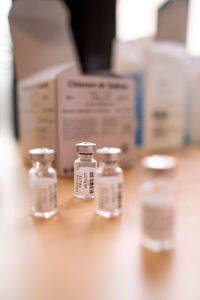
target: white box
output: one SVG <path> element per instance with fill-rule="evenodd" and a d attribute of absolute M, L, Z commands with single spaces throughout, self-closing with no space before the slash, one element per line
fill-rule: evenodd
<path fill-rule="evenodd" d="M 121 162 L 122 166 L 131 166 L 133 159 L 134 113 L 134 88 L 132 80 L 109 77 L 86 76 L 74 75 L 76 71 L 71 64 L 67 66 L 59 66 L 50 70 L 36 74 L 20 82 L 18 86 L 19 108 L 19 119 L 20 141 L 23 153 L 27 157 L 29 148 L 42 147 L 47 147 L 54 148 L 57 154 L 57 169 L 60 176 L 69 175 L 73 173 L 73 163 L 76 156 L 75 149 L 75 143 L 83 141 L 89 141 L 97 143 L 97 147 L 110 146 L 122 148 L 122 157 Z"/>
<path fill-rule="evenodd" d="M 153 150 L 161 150 L 179 148 L 183 146 L 187 138 L 188 132 L 187 115 L 188 87 L 188 58 L 182 45 L 162 42 L 164 43 L 154 43 L 149 54 L 147 67 L 145 76 L 144 91 L 144 133 L 144 145 L 146 149 Z"/>
<path fill-rule="evenodd" d="M 135 80 L 136 86 L 135 109 L 137 122 L 135 140 L 137 146 L 150 151 L 161 151 L 179 148 L 188 143 L 188 134 L 189 128 L 188 116 L 189 78 L 188 74 L 189 58 L 184 46 L 180 44 L 172 42 L 154 42 L 148 38 L 124 43 L 116 42 L 114 46 L 113 69 L 115 73 L 127 75 Z"/>

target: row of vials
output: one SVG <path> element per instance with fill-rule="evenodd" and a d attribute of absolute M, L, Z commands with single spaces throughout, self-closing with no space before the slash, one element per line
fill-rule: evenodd
<path fill-rule="evenodd" d="M 119 165 L 119 160 L 122 149 L 105 147 L 96 150 L 96 144 L 88 142 L 85 142 L 76 144 L 76 149 L 78 156 L 74 163 L 74 196 L 81 199 L 95 199 L 95 209 L 97 214 L 105 218 L 116 217 L 122 213 L 123 179 L 123 171 Z M 174 241 L 174 225 L 175 211 L 174 198 L 175 190 L 172 175 L 176 165 L 176 160 L 170 156 L 160 155 L 154 155 L 142 159 L 142 165 L 148 170 L 150 175 L 146 181 L 141 186 L 141 213 L 142 243 L 145 247 L 155 251 L 169 250 L 173 247 Z M 51 165 L 55 155 L 54 150 L 46 148 L 36 148 L 29 151 L 33 165 L 29 172 L 31 199 L 31 214 L 36 217 L 43 218 L 49 218 L 57 213 L 57 176 L 56 171 Z M 94 156 L 95 152 L 99 163 L 98 167 Z"/>

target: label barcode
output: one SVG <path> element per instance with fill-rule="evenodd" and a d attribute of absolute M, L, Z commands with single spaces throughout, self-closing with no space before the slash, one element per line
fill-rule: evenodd
<path fill-rule="evenodd" d="M 90 194 L 94 193 L 94 172 L 90 172 L 90 185 L 89 186 Z"/>

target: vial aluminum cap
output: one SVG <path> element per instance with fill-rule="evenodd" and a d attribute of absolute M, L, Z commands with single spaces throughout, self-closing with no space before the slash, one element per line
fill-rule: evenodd
<path fill-rule="evenodd" d="M 33 161 L 38 161 L 42 162 L 53 161 L 55 156 L 55 153 L 53 149 L 45 148 L 37 148 L 29 150 L 30 159 Z"/>
<path fill-rule="evenodd" d="M 108 147 L 104 147 L 104 148 L 97 149 L 97 157 L 100 161 L 107 162 L 113 162 L 118 161 L 121 153 L 121 149 L 119 148 Z"/>
<path fill-rule="evenodd" d="M 83 142 L 81 143 L 77 143 L 76 146 L 76 151 L 81 154 L 90 154 L 94 153 L 96 148 L 96 144 L 95 143 L 87 142 Z"/>
<path fill-rule="evenodd" d="M 154 155 L 146 157 L 142 160 L 142 166 L 151 171 L 163 173 L 161 172 L 167 172 L 172 171 L 176 168 L 177 164 L 177 163 L 176 159 L 170 156 L 164 155 Z"/>

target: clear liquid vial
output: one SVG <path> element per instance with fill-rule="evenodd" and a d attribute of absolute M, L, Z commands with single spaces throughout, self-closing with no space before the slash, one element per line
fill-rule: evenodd
<path fill-rule="evenodd" d="M 120 215 L 122 211 L 122 194 L 123 174 L 123 170 L 119 167 L 118 163 L 121 151 L 121 149 L 117 148 L 110 148 L 106 147 L 97 150 L 97 156 L 100 164 L 96 171 L 97 189 L 96 201 L 95 205 L 97 214 L 103 217 L 108 218 Z"/>
<path fill-rule="evenodd" d="M 76 144 L 76 150 L 78 154 L 78 158 L 75 160 L 74 165 L 74 193 L 75 197 L 83 199 L 91 199 L 96 197 L 96 174 L 95 174 L 97 166 L 97 162 L 94 158 L 95 148 L 96 150 L 96 144 L 88 142 L 84 142 Z"/>
<path fill-rule="evenodd" d="M 143 159 L 142 164 L 148 172 L 146 181 L 141 185 L 141 222 L 142 244 L 144 247 L 156 252 L 173 249 L 174 244 L 174 237 L 175 215 L 175 187 L 172 176 L 176 165 L 175 159 L 171 157 L 163 155 L 153 155 Z"/>
<path fill-rule="evenodd" d="M 34 217 L 43 218 L 49 218 L 57 213 L 57 175 L 56 171 L 51 164 L 54 159 L 54 150 L 46 148 L 36 148 L 29 151 L 30 158 L 32 162 L 32 167 L 29 171 L 30 197 L 31 195 L 31 213 Z"/>

